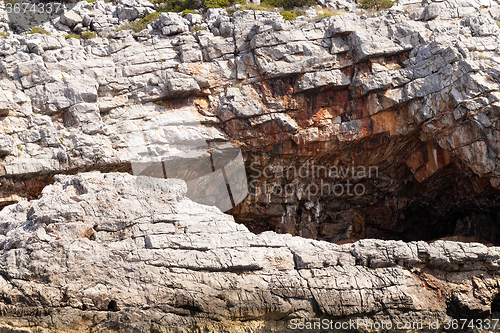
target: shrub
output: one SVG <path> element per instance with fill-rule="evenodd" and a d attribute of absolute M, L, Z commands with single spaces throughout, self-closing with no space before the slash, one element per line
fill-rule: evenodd
<path fill-rule="evenodd" d="M 230 5 L 230 1 L 228 0 L 205 0 L 204 3 L 204 7 L 207 8 L 222 8 L 227 7 Z"/>
<path fill-rule="evenodd" d="M 193 30 L 196 31 L 204 30 L 204 28 L 200 26 L 195 26 L 194 25 Z"/>
<path fill-rule="evenodd" d="M 395 2 L 391 0 L 359 0 L 359 3 L 363 9 L 374 9 L 377 11 L 390 8 L 395 4 Z"/>
<path fill-rule="evenodd" d="M 0 33 L 0 37 L 6 37 L 4 38 L 9 37 L 9 33 L 5 31 Z"/>
<path fill-rule="evenodd" d="M 292 20 L 296 19 L 296 18 L 301 15 L 296 11 L 291 10 L 287 11 L 282 11 L 281 14 L 285 20 Z"/>
<path fill-rule="evenodd" d="M 281 7 L 285 9 L 291 9 L 294 7 L 304 7 L 308 6 L 317 5 L 318 4 L 316 0 L 265 0 L 261 2 L 261 6 Z"/>
<path fill-rule="evenodd" d="M 193 10 L 189 9 L 186 9 L 182 11 L 182 15 L 185 16 L 188 14 L 195 14 L 197 13 Z"/>
<path fill-rule="evenodd" d="M 86 40 L 91 39 L 97 37 L 96 33 L 90 31 L 86 31 L 81 34 L 81 38 Z"/>
<path fill-rule="evenodd" d="M 140 26 L 140 30 L 134 32 L 138 32 L 144 29 L 145 26 L 159 19 L 159 12 L 156 12 L 149 14 L 144 17 L 137 20 L 134 22 L 137 22 L 138 26 L 139 28 Z"/>
<path fill-rule="evenodd" d="M 159 4 L 160 11 L 175 12 L 182 12 L 185 10 L 192 10 L 201 8 L 203 5 L 203 1 L 201 0 L 156 0 L 155 2 Z"/>
<path fill-rule="evenodd" d="M 46 35 L 50 35 L 50 33 L 44 29 L 40 27 L 34 27 L 26 34 L 35 34 L 37 33 Z"/>
<path fill-rule="evenodd" d="M 149 14 L 142 18 L 136 20 L 132 22 L 124 24 L 121 26 L 115 29 L 115 31 L 130 30 L 131 30 L 136 33 L 140 32 L 141 31 L 145 28 L 145 26 L 155 21 L 159 18 L 159 12 L 155 12 L 150 14 Z"/>

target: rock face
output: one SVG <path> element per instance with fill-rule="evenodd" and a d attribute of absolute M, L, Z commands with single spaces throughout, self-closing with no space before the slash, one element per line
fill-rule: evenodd
<path fill-rule="evenodd" d="M 43 187 L 53 182 L 54 175 L 88 170 L 132 172 L 131 163 L 145 153 L 135 148 L 150 141 L 162 145 L 153 153 L 167 157 L 197 142 L 231 142 L 243 151 L 251 194 L 230 213 L 256 233 L 267 230 L 332 241 L 370 237 L 411 241 L 449 236 L 470 236 L 500 245 L 498 222 L 500 174 L 498 152 L 500 104 L 499 37 L 500 6 L 492 1 L 449 1 L 411 5 L 411 12 L 399 5 L 388 11 L 362 16 L 353 13 L 291 21 L 274 12 L 238 11 L 230 18 L 223 9 L 210 9 L 204 15 L 164 13 L 138 33 L 114 29 L 154 11 L 149 2 L 133 0 L 118 3 L 81 2 L 52 25 L 44 26 L 52 35 L 14 35 L 0 40 L 0 98 L 0 200 L 6 205 L 21 199 L 35 199 Z M 96 31 L 102 38 L 83 40 L 55 36 L 71 31 Z M 184 142 L 184 148 L 172 147 L 171 141 Z M 479 219 L 484 227 L 473 227 Z"/>
<path fill-rule="evenodd" d="M 46 187 L 38 200 L 10 205 L 0 212 L 1 243 L 0 262 L 0 330 L 12 332 L 33 332 L 29 327 L 37 326 L 39 332 L 123 330 L 132 332 L 187 332 L 231 330 L 252 332 L 287 331 L 299 317 L 314 321 L 325 319 L 336 321 L 367 320 L 389 323 L 421 322 L 424 327 L 437 319 L 443 324 L 450 316 L 484 318 L 498 306 L 500 249 L 475 243 L 386 241 L 366 239 L 355 243 L 342 245 L 267 232 L 257 235 L 215 208 L 195 203 L 184 197 L 187 189 L 184 181 L 132 176 L 128 174 L 91 172 L 72 176 L 56 175 L 54 184 Z"/>
<path fill-rule="evenodd" d="M 43 26 L 50 34 L 14 34 L 0 40 L 0 179 L 1 231 L 0 278 L 2 326 L 54 331 L 120 328 L 144 332 L 222 330 L 272 331 L 285 329 L 293 318 L 387 320 L 426 323 L 466 317 L 482 318 L 500 309 L 498 279 L 499 249 L 478 243 L 422 242 L 443 237 L 474 239 L 500 245 L 500 162 L 498 158 L 500 135 L 500 6 L 492 1 L 401 2 L 390 10 L 373 14 L 349 13 L 327 17 L 307 17 L 287 22 L 276 12 L 238 11 L 229 17 L 225 9 L 209 9 L 203 14 L 163 13 L 136 34 L 130 21 L 148 16 L 156 10 L 148 1 L 128 0 L 114 4 L 102 1 L 81 2 L 60 18 Z M 138 173 L 134 163 L 149 159 L 163 163 L 181 155 L 187 160 L 202 156 L 214 173 L 218 154 L 227 152 L 226 144 L 242 150 L 246 170 L 240 190 L 248 185 L 249 195 L 226 216 L 218 210 L 188 200 L 194 180 L 150 179 L 115 172 Z M 179 164 L 174 176 L 163 169 L 147 170 L 157 177 L 190 176 L 188 164 Z M 64 38 L 61 34 L 93 31 L 100 37 L 87 39 Z M 324 1 L 332 7 L 354 9 L 352 1 Z M 232 176 L 221 169 L 220 178 L 226 181 Z M 362 240 L 341 246 L 330 242 Z M 231 207 L 238 202 L 227 197 L 226 206 Z M 221 190 L 236 193 L 223 185 Z"/>

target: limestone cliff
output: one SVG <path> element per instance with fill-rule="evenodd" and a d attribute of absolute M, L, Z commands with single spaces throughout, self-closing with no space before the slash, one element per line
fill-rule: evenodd
<path fill-rule="evenodd" d="M 157 130 L 149 139 L 165 143 L 167 152 L 173 139 L 185 145 L 197 141 L 230 142 L 243 150 L 251 194 L 231 213 L 255 232 L 269 230 L 331 241 L 369 237 L 406 240 L 433 239 L 446 236 L 473 236 L 482 241 L 499 243 L 498 216 L 499 170 L 498 166 L 499 66 L 500 7 L 495 2 L 455 1 L 394 6 L 391 10 L 368 15 L 348 14 L 287 21 L 274 12 L 238 11 L 228 17 L 223 9 L 211 9 L 203 16 L 196 14 L 161 13 L 160 18 L 138 33 L 114 29 L 153 10 L 144 2 L 103 3 L 78 3 L 71 13 L 43 26 L 52 34 L 14 34 L 0 40 L 2 104 L 0 108 L 0 194 L 3 205 L 37 197 L 44 186 L 51 183 L 54 175 L 90 170 L 131 172 L 130 162 L 142 153 L 135 148 L 136 138 Z M 101 37 L 87 40 L 61 37 L 69 31 L 95 30 Z M 370 174 L 341 173 L 350 168 L 373 170 Z M 309 170 L 298 176 L 299 168 L 312 165 L 321 169 Z M 335 168 L 333 176 L 324 171 Z"/>
<path fill-rule="evenodd" d="M 0 309 L 2 325 L 32 330 L 122 329 L 131 331 L 282 330 L 295 318 L 338 320 L 359 319 L 432 322 L 465 317 L 483 318 L 499 310 L 497 273 L 500 249 L 478 243 L 422 242 L 444 237 L 500 244 L 499 214 L 500 166 L 499 162 L 500 96 L 500 6 L 494 1 L 401 2 L 387 11 L 369 14 L 356 10 L 352 2 L 325 2 L 354 12 L 320 18 L 309 9 L 306 16 L 288 22 L 277 12 L 208 10 L 203 15 L 166 13 L 137 33 L 125 29 L 131 21 L 155 11 L 149 2 L 135 0 L 118 2 L 80 2 L 68 13 L 42 26 L 49 35 L 11 32 L 4 16 L 0 25 L 10 36 L 0 38 L 0 227 Z M 221 153 L 230 154 L 242 150 L 244 196 L 235 201 L 235 189 L 225 185 L 219 190 L 231 192 L 230 215 L 190 200 L 204 183 L 193 177 L 192 161 L 201 156 L 216 171 Z M 139 169 L 134 163 L 183 155 L 170 169 Z M 65 34 L 92 31 L 100 37 L 88 39 L 64 38 Z M 159 179 L 132 176 L 140 173 L 187 180 Z M 219 176 L 226 181 L 234 175 L 223 172 Z"/>

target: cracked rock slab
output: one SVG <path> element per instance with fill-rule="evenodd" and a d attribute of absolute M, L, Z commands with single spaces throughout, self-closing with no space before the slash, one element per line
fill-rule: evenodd
<path fill-rule="evenodd" d="M 5 309 L 8 303 L 9 327 L 20 327 L 22 321 L 45 326 L 48 331 L 75 330 L 90 317 L 111 311 L 98 324 L 102 329 L 119 328 L 148 332 L 152 326 L 167 330 L 197 324 L 213 331 L 220 320 L 224 320 L 223 328 L 236 324 L 249 328 L 264 320 L 285 330 L 291 317 L 387 320 L 387 312 L 395 320 L 445 320 L 448 306 L 458 306 L 462 309 L 489 311 L 488 305 L 496 295 L 499 276 L 500 248 L 474 243 L 467 244 L 444 241 L 407 243 L 400 241 L 362 240 L 352 244 L 341 245 L 268 232 L 256 235 L 216 208 L 195 203 L 185 197 L 187 189 L 184 181 L 132 176 L 128 174 L 91 172 L 70 176 L 56 176 L 56 182 L 46 187 L 39 199 L 7 206 L 0 213 L 0 303 Z M 434 283 L 435 289 L 422 287 L 423 283 Z"/>

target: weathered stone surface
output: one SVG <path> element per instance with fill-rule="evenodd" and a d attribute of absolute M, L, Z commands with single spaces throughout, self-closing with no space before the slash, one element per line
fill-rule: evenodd
<path fill-rule="evenodd" d="M 0 155 L 7 155 L 11 153 L 13 151 L 14 139 L 9 136 L 5 135 L 1 135 L 0 138 Z"/>
<path fill-rule="evenodd" d="M 260 320 L 290 316 L 329 316 L 336 318 L 375 313 L 393 318 L 417 316 L 445 319 L 446 312 L 486 313 L 497 293 L 495 248 L 437 242 L 432 244 L 367 241 L 342 246 L 261 232 L 270 230 L 334 242 L 367 238 L 430 240 L 443 237 L 466 237 L 499 245 L 499 162 L 500 94 L 498 5 L 491 1 L 450 1 L 416 4 L 407 12 L 399 7 L 373 14 L 359 12 L 286 21 L 278 12 L 238 11 L 229 17 L 224 9 L 208 9 L 203 16 L 163 13 L 140 32 L 114 30 L 154 10 L 150 2 L 82 2 L 72 9 L 79 17 L 73 31 L 94 31 L 102 38 L 78 39 L 61 36 L 71 31 L 62 19 L 44 25 L 51 35 L 13 35 L 0 39 L 0 201 L 2 207 L 19 201 L 20 208 L 8 208 L 5 221 L 28 221 L 13 234 L 4 239 L 9 245 L 9 266 L 5 303 L 22 302 L 18 287 L 35 300 L 31 305 L 53 309 L 50 317 L 78 324 L 90 311 L 98 323 L 112 298 L 134 281 L 152 281 L 139 295 L 117 299 L 122 310 L 102 322 L 125 321 L 126 315 L 146 321 L 137 329 L 176 322 L 192 324 L 191 310 L 214 319 L 229 318 L 255 324 Z M 174 223 L 168 219 L 148 220 L 149 212 L 125 200 L 103 220 L 94 214 L 101 201 L 78 207 L 79 195 L 66 198 L 59 182 L 58 195 L 71 203 L 56 212 L 46 201 L 44 208 L 60 238 L 45 227 L 31 230 L 26 212 L 47 184 L 54 182 L 54 175 L 90 170 L 134 172 L 131 163 L 141 158 L 172 157 L 182 153 L 209 161 L 208 144 L 231 142 L 242 150 L 251 194 L 230 213 L 258 236 L 239 226 L 217 225 L 217 230 L 232 230 L 226 238 L 211 230 L 193 236 L 185 230 L 205 230 L 200 225 Z M 96 284 L 67 285 L 72 304 L 68 304 L 53 272 L 65 272 L 68 255 L 56 254 L 51 262 L 42 252 L 85 233 L 94 235 L 77 242 L 90 252 L 78 258 L 96 257 L 84 264 L 89 280 L 95 267 L 112 265 L 120 278 L 108 291 L 104 277 Z M 424 291 L 424 302 L 416 301 L 423 280 L 431 286 L 444 284 L 443 299 Z M 367 288 L 351 289 L 338 286 L 352 285 L 360 275 Z M 25 276 L 49 270 L 48 274 L 31 283 Z M 485 272 L 484 278 L 471 279 L 470 267 Z M 25 267 L 40 257 L 48 261 L 30 270 Z M 193 170 L 182 164 L 174 175 L 184 175 Z M 22 239 L 26 244 L 16 249 L 13 239 Z M 15 259 L 33 246 L 30 257 Z M 207 295 L 200 304 L 190 295 Z M 339 0 L 330 6 L 352 8 Z M 129 278 L 125 271 L 147 274 Z M 197 184 L 188 181 L 188 196 Z M 39 294 L 28 293 L 36 282 Z M 143 304 L 167 304 L 147 309 Z M 76 282 L 87 279 L 73 272 Z M 41 209 L 31 211 L 43 220 Z M 174 299 L 174 288 L 182 290 Z M 448 281 L 462 281 L 458 287 Z M 224 283 L 235 280 L 233 288 Z"/>
<path fill-rule="evenodd" d="M 131 21 L 144 16 L 153 12 L 154 12 L 153 8 L 153 4 L 147 1 L 141 0 L 123 0 L 125 1 L 120 1 L 116 7 L 116 13 L 119 19 Z"/>
<path fill-rule="evenodd" d="M 188 25 L 188 21 L 180 16 L 179 14 L 175 13 L 167 12 L 169 13 L 161 13 L 159 19 L 163 27 L 162 30 L 162 34 L 166 36 L 176 35 L 177 34 L 188 31 L 189 29 Z"/>
<path fill-rule="evenodd" d="M 494 20 L 498 19 L 498 5 L 472 2 L 458 3 L 449 0 L 439 4 L 446 7 L 437 20 L 423 21 L 426 4 L 412 15 L 398 9 L 362 17 L 354 13 L 304 20 L 284 21 L 280 14 L 257 11 L 238 11 L 230 18 L 223 9 L 209 9 L 204 18 L 196 14 L 161 13 L 159 19 L 135 35 L 131 30 L 113 31 L 119 26 L 148 12 L 153 6 L 147 2 L 123 1 L 116 4 L 98 2 L 75 5 L 73 12 L 82 18 L 81 25 L 105 38 L 82 40 L 59 38 L 57 27 L 47 26 L 52 35 L 14 36 L 0 40 L 1 67 L 6 76 L 0 83 L 5 98 L 0 98 L 1 129 L 14 141 L 1 161 L 0 174 L 7 177 L 3 197 L 36 198 L 52 174 L 93 167 L 102 170 L 127 170 L 128 163 L 142 154 L 135 146 L 137 137 L 160 141 L 165 139 L 153 122 L 170 113 L 194 112 L 202 115 L 203 126 L 190 127 L 186 132 L 167 130 L 169 137 L 192 135 L 197 138 L 233 141 L 243 149 L 249 175 L 255 172 L 249 166 L 299 168 L 309 161 L 324 166 L 376 166 L 380 172 L 376 179 L 363 178 L 365 193 L 362 197 L 332 194 L 332 186 L 348 179 L 312 177 L 260 177 L 247 201 L 233 211 L 238 221 L 247 223 L 254 231 L 271 230 L 330 240 L 361 235 L 372 237 L 412 235 L 399 224 L 407 224 L 417 205 L 431 205 L 429 220 L 443 220 L 440 212 L 454 209 L 453 197 L 468 206 L 497 208 L 486 198 L 496 197 L 499 184 L 497 126 L 499 77 L 495 52 L 499 34 Z M 269 194 L 274 183 L 293 186 L 295 192 L 289 197 Z M 330 182 L 330 190 L 308 195 L 309 186 L 321 186 L 321 180 Z M 457 199 L 454 185 L 479 189 L 474 196 L 464 189 Z M 41 174 L 35 185 L 16 178 L 36 175 Z M 441 236 L 455 233 L 451 225 L 435 234 Z M 446 200 L 424 200 L 421 196 L 451 198 Z M 449 168 L 462 175 L 453 178 Z M 365 232 L 347 230 L 353 226 Z"/>
<path fill-rule="evenodd" d="M 343 88 L 347 87 L 351 83 L 349 78 L 343 73 L 339 70 L 331 70 L 333 71 L 322 72 L 306 73 L 298 80 L 297 85 L 295 92 L 303 92 L 308 90 L 321 88 L 328 87 L 339 88 Z"/>
<path fill-rule="evenodd" d="M 73 11 L 69 11 L 64 13 L 63 13 L 60 18 L 60 22 L 65 25 L 71 28 L 72 28 L 79 23 L 83 22 L 83 18 L 79 15 Z"/>
<path fill-rule="evenodd" d="M 282 331 L 291 329 L 290 319 L 298 316 L 312 320 L 327 318 L 334 320 L 364 319 L 400 322 L 417 321 L 427 326 L 431 321 L 450 319 L 449 314 L 460 315 L 473 311 L 480 316 L 487 316 L 498 290 L 500 249 L 476 243 L 386 241 L 367 239 L 351 244 L 339 245 L 269 232 L 256 235 L 215 208 L 194 203 L 185 197 L 186 185 L 183 181 L 131 176 L 127 174 L 93 172 L 70 176 L 56 176 L 56 183 L 45 188 L 39 199 L 5 207 L 0 213 L 0 298 L 5 314 L 0 320 L 5 330 L 37 325 L 42 326 L 46 332 L 77 331 L 84 326 L 106 330 L 116 329 L 143 332 L 179 329 L 188 332 L 195 331 L 194 325 L 213 331 L 232 328 L 232 324 L 250 331 L 260 331 L 264 322 Z M 99 318 L 98 324 L 88 318 Z M 432 290 L 421 285 L 433 285 Z"/>

